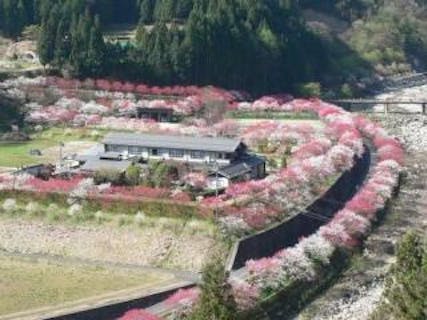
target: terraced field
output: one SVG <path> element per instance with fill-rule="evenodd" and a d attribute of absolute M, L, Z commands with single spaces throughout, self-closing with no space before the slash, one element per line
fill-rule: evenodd
<path fill-rule="evenodd" d="M 0 292 L 8 294 L 0 294 L 0 319 L 3 315 L 66 303 L 71 303 L 83 299 L 109 294 L 125 289 L 139 288 L 148 289 L 174 281 L 174 276 L 168 273 L 135 269 L 90 264 L 63 262 L 53 259 L 21 257 L 0 253 Z"/>

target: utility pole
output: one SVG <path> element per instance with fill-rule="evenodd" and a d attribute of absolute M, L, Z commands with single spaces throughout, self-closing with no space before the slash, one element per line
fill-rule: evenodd
<path fill-rule="evenodd" d="M 219 165 L 216 159 L 210 162 L 211 166 L 215 172 L 215 205 L 214 212 L 215 220 L 219 219 L 218 218 L 218 206 L 217 202 L 219 194 L 218 177 Z"/>
<path fill-rule="evenodd" d="M 62 169 L 62 165 L 63 151 L 63 147 L 66 145 L 62 142 L 63 141 L 59 142 L 59 165 L 60 169 Z"/>

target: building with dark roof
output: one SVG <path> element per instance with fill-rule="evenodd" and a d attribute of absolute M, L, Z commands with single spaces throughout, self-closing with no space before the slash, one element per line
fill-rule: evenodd
<path fill-rule="evenodd" d="M 256 155 L 251 155 L 247 154 L 240 159 L 224 167 L 218 169 L 218 171 L 211 174 L 212 177 L 216 175 L 227 179 L 232 182 L 246 180 L 263 178 L 266 174 L 266 166 L 265 159 Z"/>
<path fill-rule="evenodd" d="M 138 107 L 137 112 L 138 117 L 142 119 L 146 119 L 153 120 L 159 122 L 173 122 L 174 118 L 174 113 L 173 109 L 169 108 L 154 108 L 142 107 Z"/>

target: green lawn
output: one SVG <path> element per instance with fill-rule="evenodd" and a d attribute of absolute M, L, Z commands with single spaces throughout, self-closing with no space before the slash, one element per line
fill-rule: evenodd
<path fill-rule="evenodd" d="M 94 142 L 102 136 L 102 132 L 98 131 L 99 136 L 92 136 L 93 130 L 77 128 L 70 129 L 58 128 L 50 128 L 40 133 L 32 134 L 31 136 L 31 140 L 27 142 L 0 142 L 0 167 L 19 167 L 25 165 L 35 164 L 47 162 L 52 162 L 58 159 L 59 153 L 59 143 L 64 141 L 66 148 L 68 142 L 70 145 L 70 151 L 79 151 L 77 142 Z M 42 151 L 43 155 L 41 156 L 33 156 L 28 153 L 33 149 L 38 149 Z M 80 144 L 84 147 L 86 144 Z M 76 150 L 73 149 L 74 146 Z"/>
<path fill-rule="evenodd" d="M 0 316 L 8 314 L 46 307 L 55 306 L 62 303 L 75 301 L 107 294 L 119 290 L 136 288 L 149 289 L 157 285 L 164 285 L 169 281 L 174 280 L 173 276 L 163 273 L 148 272 L 144 270 L 124 269 L 86 265 L 80 265 L 25 258 L 10 257 L 0 254 Z"/>
<path fill-rule="evenodd" d="M 54 146 L 54 142 L 47 140 L 38 140 L 24 143 L 0 143 L 0 166 L 7 167 L 19 167 L 25 165 L 33 164 L 41 162 L 41 157 L 32 156 L 28 153 L 32 149 L 38 149 L 42 150 L 46 148 Z"/>

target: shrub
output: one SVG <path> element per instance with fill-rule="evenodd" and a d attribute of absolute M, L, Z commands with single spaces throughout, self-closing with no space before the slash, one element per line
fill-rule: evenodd
<path fill-rule="evenodd" d="M 320 97 L 322 93 L 321 90 L 322 92 L 321 84 L 317 82 L 311 82 L 307 83 L 301 84 L 297 86 L 297 91 L 299 95 L 305 98 L 307 98 Z"/>
<path fill-rule="evenodd" d="M 161 188 L 170 187 L 172 181 L 178 179 L 178 170 L 173 164 L 165 162 L 154 162 L 150 164 L 150 181 L 153 186 Z"/>
<path fill-rule="evenodd" d="M 60 210 L 58 206 L 58 205 L 55 204 L 55 203 L 51 203 L 53 204 L 50 204 L 47 208 L 46 212 L 49 213 L 55 213 L 59 211 Z"/>
<path fill-rule="evenodd" d="M 134 218 L 135 223 L 139 225 L 142 225 L 146 220 L 146 216 L 142 211 L 138 211 Z"/>
<path fill-rule="evenodd" d="M 427 253 L 426 238 L 421 236 L 413 231 L 407 233 L 399 243 L 397 253 L 397 263 L 392 267 L 391 272 L 386 282 L 386 286 L 384 294 L 384 309 L 387 314 L 377 317 L 380 319 L 389 318 L 391 313 L 394 319 L 405 319 L 409 320 L 426 319 L 427 315 L 427 304 L 426 300 L 427 292 Z"/>
<path fill-rule="evenodd" d="M 132 165 L 128 167 L 125 173 L 125 176 L 126 184 L 130 186 L 135 186 L 139 184 L 140 183 L 141 169 L 140 167 L 134 164 L 132 164 Z"/>
<path fill-rule="evenodd" d="M 60 212 L 56 211 L 53 211 L 51 210 L 47 212 L 47 220 L 51 222 L 57 221 L 60 220 L 61 216 Z"/>
<path fill-rule="evenodd" d="M 25 209 L 26 213 L 31 215 L 35 215 L 39 214 L 41 209 L 39 204 L 36 202 L 30 202 L 26 205 Z"/>
<path fill-rule="evenodd" d="M 117 219 L 117 224 L 120 226 L 122 226 L 129 223 L 129 216 L 128 216 L 125 214 L 121 214 L 119 215 L 118 215 L 116 219 Z"/>
<path fill-rule="evenodd" d="M 343 98 L 351 98 L 355 95 L 354 94 L 352 87 L 347 83 L 346 83 L 342 85 L 340 89 L 340 96 Z"/>
<path fill-rule="evenodd" d="M 7 213 L 14 213 L 18 208 L 18 207 L 17 203 L 15 199 L 9 198 L 4 201 L 2 205 L 2 209 Z"/>
<path fill-rule="evenodd" d="M 72 205 L 71 205 L 68 210 L 67 212 L 69 216 L 73 217 L 74 216 L 81 214 L 83 209 L 81 205 L 76 203 Z"/>
<path fill-rule="evenodd" d="M 93 178 L 96 185 L 104 184 L 106 183 L 110 183 L 114 185 L 121 185 L 124 183 L 124 179 L 123 174 L 118 171 L 112 170 L 100 170 L 96 171 Z"/>
<path fill-rule="evenodd" d="M 106 218 L 105 213 L 101 211 L 97 211 L 96 213 L 95 211 L 94 217 L 97 222 L 100 223 L 106 220 Z"/>
<path fill-rule="evenodd" d="M 206 319 L 229 320 L 238 319 L 237 306 L 232 296 L 232 290 L 231 286 L 228 282 L 228 275 L 225 269 L 224 263 L 221 257 L 215 256 L 204 268 L 203 272 L 200 297 L 192 312 L 188 318 L 190 320 L 202 320 Z"/>

